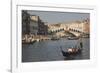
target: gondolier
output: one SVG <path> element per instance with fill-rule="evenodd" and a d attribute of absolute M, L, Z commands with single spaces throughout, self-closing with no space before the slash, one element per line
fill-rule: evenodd
<path fill-rule="evenodd" d="M 80 47 L 83 48 L 83 44 L 84 43 L 80 42 Z"/>

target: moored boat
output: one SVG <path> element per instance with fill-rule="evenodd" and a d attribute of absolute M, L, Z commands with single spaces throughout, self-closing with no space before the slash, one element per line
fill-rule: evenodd
<path fill-rule="evenodd" d="M 32 41 L 22 41 L 22 44 L 32 44 L 36 42 L 36 40 Z"/>
<path fill-rule="evenodd" d="M 78 37 L 69 37 L 66 39 L 71 40 L 76 40 L 80 38 Z"/>
<path fill-rule="evenodd" d="M 51 40 L 58 40 L 60 39 L 56 37 L 52 37 Z"/>

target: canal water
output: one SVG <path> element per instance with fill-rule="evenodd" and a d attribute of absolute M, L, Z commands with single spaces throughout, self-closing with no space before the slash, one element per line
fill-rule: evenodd
<path fill-rule="evenodd" d="M 79 40 L 69 40 L 65 38 L 63 38 L 59 40 L 48 40 L 44 41 L 36 42 L 32 44 L 23 44 L 22 47 L 22 62 L 33 62 L 48 61 L 61 61 L 66 60 L 64 61 L 71 60 L 78 60 L 89 59 L 90 57 L 90 42 L 89 38 L 82 38 L 83 46 L 82 54 L 81 54 L 74 56 L 73 56 L 69 58 L 65 58 L 62 54 L 60 47 L 64 48 L 68 49 L 67 48 L 77 45 Z"/>

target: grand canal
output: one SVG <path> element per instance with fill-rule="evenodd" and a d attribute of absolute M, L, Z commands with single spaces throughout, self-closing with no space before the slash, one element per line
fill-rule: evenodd
<path fill-rule="evenodd" d="M 68 58 L 68 59 L 63 56 L 61 51 L 60 46 L 62 46 L 62 48 L 66 48 L 66 49 L 72 46 L 73 46 L 77 45 L 79 40 L 69 40 L 65 38 L 63 38 L 59 40 L 48 40 L 44 41 L 36 42 L 32 44 L 23 44 L 22 47 L 22 62 L 33 62 L 48 61 L 59 61 L 63 60 L 61 61 L 66 60 L 66 61 L 69 60 L 78 60 L 89 59 L 90 57 L 90 42 L 89 38 L 82 38 L 83 46 L 83 48 L 82 53 L 76 56 L 74 56 L 70 58 Z"/>

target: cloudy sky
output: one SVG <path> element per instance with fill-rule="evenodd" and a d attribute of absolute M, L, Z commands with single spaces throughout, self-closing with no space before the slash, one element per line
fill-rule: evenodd
<path fill-rule="evenodd" d="M 31 15 L 35 15 L 39 16 L 42 21 L 44 22 L 48 22 L 48 24 L 58 23 L 63 22 L 68 22 L 75 21 L 79 21 L 77 20 L 82 21 L 84 19 L 90 18 L 90 14 L 88 13 L 82 13 L 68 12 L 58 12 L 48 11 L 50 12 L 46 11 L 40 11 L 28 10 L 28 13 Z"/>

